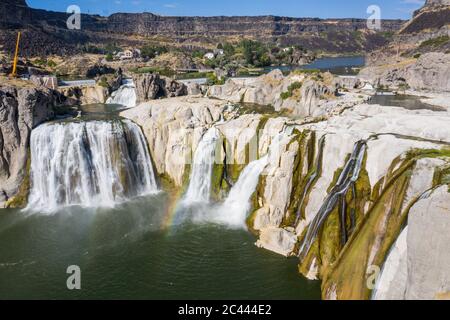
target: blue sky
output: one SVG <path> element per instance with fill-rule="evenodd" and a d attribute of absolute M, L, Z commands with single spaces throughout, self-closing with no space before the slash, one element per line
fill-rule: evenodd
<path fill-rule="evenodd" d="M 69 5 L 74 4 L 78 5 L 84 13 L 93 13 L 107 15 L 117 12 L 151 12 L 163 15 L 175 15 L 188 16 L 197 15 L 202 16 L 225 15 L 274 15 L 298 17 L 343 18 L 347 17 L 364 18 L 368 16 L 366 12 L 368 6 L 375 4 L 381 8 L 382 18 L 388 19 L 395 18 L 409 19 L 413 11 L 424 5 L 424 0 L 295 0 L 175 0 L 26 0 L 31 7 L 40 8 L 56 11 L 65 11 Z"/>

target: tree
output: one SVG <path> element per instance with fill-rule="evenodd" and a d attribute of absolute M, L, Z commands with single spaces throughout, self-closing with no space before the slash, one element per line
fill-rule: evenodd
<path fill-rule="evenodd" d="M 148 59 L 152 59 L 156 57 L 156 56 L 167 52 L 167 48 L 159 46 L 155 46 L 147 45 L 141 48 L 141 56 L 144 58 Z"/>
<path fill-rule="evenodd" d="M 223 46 L 223 48 L 225 56 L 230 57 L 234 55 L 235 53 L 235 49 L 233 45 L 229 43 L 225 43 Z"/>
<path fill-rule="evenodd" d="M 250 65 L 260 67 L 270 65 L 270 58 L 268 52 L 268 50 L 262 43 L 250 40 L 243 40 L 240 45 L 242 49 L 243 54 L 247 64 Z"/>

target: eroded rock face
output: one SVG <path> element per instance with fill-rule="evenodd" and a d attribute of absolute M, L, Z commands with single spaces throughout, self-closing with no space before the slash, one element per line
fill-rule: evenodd
<path fill-rule="evenodd" d="M 336 86 L 331 80 L 332 76 L 329 74 L 325 74 L 325 78 L 320 79 L 302 74 L 292 74 L 285 77 L 278 68 L 267 74 L 256 78 L 230 79 L 223 85 L 211 86 L 207 93 L 207 96 L 214 98 L 230 101 L 236 103 L 240 102 L 274 107 L 276 111 L 287 110 L 297 116 L 305 117 L 312 116 L 319 116 L 325 114 L 326 110 L 323 106 L 329 100 L 334 100 L 336 97 Z"/>
<path fill-rule="evenodd" d="M 53 118 L 53 107 L 55 103 L 55 97 L 51 91 L 43 88 L 22 88 L 18 89 L 10 87 L 4 86 L 0 88 L 0 206 L 4 205 L 8 200 L 15 196 L 26 174 L 31 130 L 43 122 Z"/>
<path fill-rule="evenodd" d="M 107 88 L 96 85 L 98 86 L 72 87 L 67 87 L 59 88 L 58 90 L 62 95 L 62 99 L 64 100 L 64 104 L 69 105 L 76 105 L 99 104 L 105 103 L 109 93 Z"/>
<path fill-rule="evenodd" d="M 322 214 L 324 204 L 330 203 L 332 210 L 323 218 L 322 231 L 316 235 L 308 254 L 300 260 L 300 271 L 310 279 L 323 278 L 323 297 L 329 299 L 370 299 L 370 291 L 367 286 L 367 274 L 372 266 L 382 266 L 408 215 L 426 214 L 432 204 L 439 205 L 443 213 L 450 213 L 441 200 L 432 198 L 427 206 L 413 203 L 427 190 L 446 181 L 445 174 L 450 162 L 446 145 L 450 145 L 449 113 L 443 112 L 421 111 L 362 104 L 338 113 L 329 113 L 327 119 L 314 123 L 282 117 L 272 117 L 255 113 L 242 115 L 229 109 L 226 101 L 195 97 L 183 97 L 149 102 L 121 114 L 143 126 L 158 173 L 169 177 L 177 187 L 185 183 L 187 169 L 185 160 L 197 147 L 202 135 L 213 124 L 226 141 L 226 163 L 247 165 L 249 161 L 269 156 L 252 199 L 253 209 L 248 218 L 249 228 L 260 236 L 256 245 L 286 256 L 297 255 L 306 233 L 313 221 Z M 326 202 L 343 180 L 353 183 L 336 203 Z M 417 272 L 416 289 L 411 289 L 411 298 L 419 291 L 424 291 L 419 260 L 415 257 Z M 432 282 L 430 291 L 439 296 L 447 294 L 446 287 L 441 283 Z M 427 250 L 414 243 L 412 256 L 420 255 Z M 353 168 L 360 159 L 360 170 L 344 170 L 349 163 Z M 364 141 L 361 153 L 353 156 L 356 146 Z M 434 234 L 436 229 L 430 224 L 428 234 Z M 394 285 L 398 290 L 392 297 L 404 291 L 400 286 Z M 447 262 L 430 258 L 437 264 L 443 265 Z M 410 231 L 415 228 L 410 217 Z M 403 251 L 399 241 L 399 257 Z M 272 152 L 274 142 L 278 152 Z M 445 226 L 447 220 L 443 219 L 439 222 Z M 408 251 L 411 246 L 408 232 Z M 404 266 L 404 259 L 397 263 Z"/>
<path fill-rule="evenodd" d="M 406 81 L 411 88 L 420 90 L 421 89 L 430 89 L 434 91 L 445 91 L 450 92 L 450 54 L 434 53 L 428 53 L 421 56 L 418 60 L 408 71 Z"/>
<path fill-rule="evenodd" d="M 162 98 L 184 96 L 188 94 L 187 86 L 184 84 L 175 80 L 155 74 L 142 74 L 140 75 L 134 75 L 133 80 L 136 88 L 137 98 L 137 103 L 145 102 L 151 100 Z"/>
<path fill-rule="evenodd" d="M 408 222 L 409 226 L 407 248 L 408 246 L 408 280 L 405 299 L 436 299 L 450 292 L 450 275 L 447 268 L 442 266 L 450 266 L 450 252 L 447 245 L 450 241 L 450 235 L 448 231 L 450 226 L 450 195 L 447 184 L 435 190 L 428 198 L 420 200 L 411 210 Z"/>
<path fill-rule="evenodd" d="M 369 67 L 362 70 L 359 76 L 363 81 L 367 81 L 376 87 L 384 87 L 397 88 L 408 87 L 415 90 L 425 90 L 441 92 L 450 92 L 450 81 L 448 75 L 450 71 L 450 54 L 433 52 L 422 55 L 417 61 L 413 60 L 386 65 Z"/>
<path fill-rule="evenodd" d="M 448 186 L 444 185 L 430 192 L 420 200 L 411 208 L 408 221 L 408 227 L 402 233 L 388 256 L 381 275 L 374 298 L 384 300 L 390 299 L 403 300 L 425 300 L 442 299 L 450 294 L 450 278 L 447 270 L 441 266 L 450 266 L 450 255 L 446 247 L 450 240 L 448 229 L 450 225 L 450 216 L 449 212 L 450 194 L 448 190 Z"/>
<path fill-rule="evenodd" d="M 152 157 L 157 173 L 167 177 L 177 186 L 182 187 L 186 171 L 186 165 L 190 163 L 193 153 L 203 134 L 210 125 L 220 120 L 221 115 L 225 113 L 227 103 L 222 101 L 201 98 L 185 97 L 157 100 L 148 102 L 131 109 L 122 112 L 121 115 L 132 120 L 143 128 L 143 131 L 147 139 Z"/>
<path fill-rule="evenodd" d="M 197 83 L 188 83 L 187 85 L 186 83 L 187 89 L 187 94 L 190 95 L 200 95 L 202 94 L 202 90 L 200 85 Z"/>

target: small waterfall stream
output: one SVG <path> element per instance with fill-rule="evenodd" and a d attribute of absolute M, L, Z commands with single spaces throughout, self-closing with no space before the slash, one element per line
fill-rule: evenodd
<path fill-rule="evenodd" d="M 248 214 L 251 208 L 251 204 L 250 199 L 255 191 L 262 173 L 269 163 L 276 161 L 280 153 L 280 145 L 283 139 L 288 138 L 292 134 L 293 128 L 287 127 L 273 139 L 269 148 L 267 155 L 248 164 L 242 172 L 237 182 L 232 188 L 225 202 L 221 205 L 217 219 L 218 221 L 234 227 L 245 227 Z"/>
<path fill-rule="evenodd" d="M 312 186 L 319 176 L 320 176 L 321 172 L 323 152 L 324 144 L 326 136 L 327 135 L 323 135 L 319 140 L 318 145 L 318 149 L 316 157 L 316 159 L 313 172 L 308 179 L 303 192 L 300 202 L 298 207 L 296 220 L 294 225 L 297 227 L 299 223 L 302 218 L 302 209 L 305 202 L 306 197 Z"/>
<path fill-rule="evenodd" d="M 65 122 L 44 124 L 33 130 L 31 138 L 31 188 L 28 209 L 35 211 L 53 212 L 62 207 L 66 206 L 79 205 L 85 207 L 111 207 L 118 202 L 134 197 L 157 192 L 157 187 L 149 153 L 144 137 L 139 127 L 132 122 L 127 120 Z"/>
<path fill-rule="evenodd" d="M 341 214 L 345 214 L 345 196 L 350 187 L 354 187 L 355 182 L 358 180 L 367 146 L 367 141 L 361 140 L 356 143 L 353 151 L 334 187 L 324 201 L 322 206 L 309 226 L 306 234 L 299 251 L 299 256 L 301 260 L 307 255 L 319 231 L 329 215 L 340 201 L 342 207 L 340 211 Z M 341 229 L 343 243 L 345 244 L 347 238 L 344 230 Z M 341 215 L 341 226 L 343 218 Z"/>
<path fill-rule="evenodd" d="M 189 204 L 201 202 L 209 202 L 211 191 L 211 183 L 213 166 L 215 162 L 215 158 L 217 145 L 220 135 L 218 129 L 212 127 L 204 134 L 197 148 L 192 165 L 192 169 L 189 186 L 183 201 L 184 204 Z"/>
<path fill-rule="evenodd" d="M 116 91 L 112 93 L 110 98 L 107 99 L 106 103 L 109 104 L 117 104 L 125 106 L 129 108 L 134 107 L 136 106 L 137 98 L 135 86 L 132 80 L 130 81 L 125 80 L 122 86 Z"/>

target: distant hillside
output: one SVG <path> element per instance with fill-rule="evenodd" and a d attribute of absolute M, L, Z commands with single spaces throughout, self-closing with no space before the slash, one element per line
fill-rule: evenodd
<path fill-rule="evenodd" d="M 388 45 L 370 54 L 366 59 L 367 67 L 361 71 L 360 77 L 377 86 L 388 87 L 393 89 L 400 88 L 411 88 L 417 90 L 445 91 L 450 93 L 450 83 L 447 78 L 450 71 L 450 0 L 428 0 L 420 10 L 416 11 L 412 19 L 405 24 Z"/>
<path fill-rule="evenodd" d="M 382 22 L 383 32 L 377 33 L 367 30 L 365 19 L 336 19 L 294 18 L 270 16 L 246 17 L 165 17 L 149 13 L 135 14 L 120 13 L 105 17 L 94 15 L 82 15 L 82 31 L 69 31 L 66 27 L 67 14 L 29 8 L 23 0 L 3 0 L 0 4 L 0 40 L 7 52 L 13 49 L 16 29 L 24 30 L 24 53 L 29 55 L 57 53 L 62 54 L 72 53 L 89 43 L 101 45 L 111 42 L 127 45 L 153 39 L 183 46 L 202 45 L 212 45 L 219 41 L 232 41 L 244 37 L 284 45 L 299 44 L 307 49 L 332 53 L 344 53 L 367 52 L 385 45 L 392 34 L 399 30 L 404 21 L 400 20 L 386 20 Z"/>
<path fill-rule="evenodd" d="M 399 33 L 402 34 L 408 34 L 424 32 L 428 32 L 432 30 L 437 30 L 449 25 L 450 25 L 450 0 L 428 0 L 425 4 L 423 8 L 415 12 L 414 17 L 407 23 L 402 28 Z"/>

